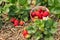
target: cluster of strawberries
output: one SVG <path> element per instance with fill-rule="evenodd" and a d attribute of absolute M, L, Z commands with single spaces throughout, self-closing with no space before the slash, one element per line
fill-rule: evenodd
<path fill-rule="evenodd" d="M 13 17 L 13 18 L 10 19 L 10 20 L 14 25 L 16 27 L 19 25 L 23 26 L 24 25 L 24 21 L 20 21 Z M 22 33 L 24 37 L 25 38 L 29 38 L 30 36 L 27 30 L 23 30 L 23 33 Z"/>
<path fill-rule="evenodd" d="M 31 13 L 32 18 L 36 17 L 36 15 L 39 19 L 43 19 L 43 17 L 45 17 L 49 16 L 49 12 L 45 9 L 38 9 L 40 10 L 36 10 Z"/>
<path fill-rule="evenodd" d="M 31 13 L 32 18 L 37 17 L 39 18 L 37 19 L 43 19 L 45 17 L 49 16 L 49 12 L 45 9 L 46 10 L 40 9 L 38 10 L 36 10 Z M 20 21 L 13 17 L 13 19 L 12 17 L 10 21 L 14 24 L 14 26 L 22 25 L 21 26 L 25 25 L 24 24 L 24 21 Z M 23 30 L 23 33 L 22 33 L 25 38 L 29 38 L 30 36 L 27 30 Z"/>
<path fill-rule="evenodd" d="M 14 24 L 14 26 L 22 25 L 21 26 L 25 25 L 24 24 L 24 21 L 20 21 L 13 17 L 9 20 Z"/>

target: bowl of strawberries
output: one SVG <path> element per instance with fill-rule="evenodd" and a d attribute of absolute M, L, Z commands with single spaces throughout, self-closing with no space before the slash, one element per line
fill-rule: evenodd
<path fill-rule="evenodd" d="M 44 6 L 37 6 L 33 8 L 32 8 L 30 12 L 30 16 L 33 22 L 36 18 L 39 19 L 44 19 L 42 18 L 47 17 L 51 14 L 49 14 L 49 9 Z"/>

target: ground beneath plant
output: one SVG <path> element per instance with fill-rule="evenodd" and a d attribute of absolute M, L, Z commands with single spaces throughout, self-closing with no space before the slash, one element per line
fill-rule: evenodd
<path fill-rule="evenodd" d="M 3 25 L 3 27 L 0 31 L 0 40 L 28 40 L 23 37 L 22 32 L 24 28 L 25 27 L 26 27 L 30 24 L 26 23 L 26 26 L 20 26 L 16 28 L 17 27 L 12 27 L 13 25 L 9 23 L 5 23 L 7 24 Z M 60 20 L 58 25 L 56 34 L 54 36 L 55 38 L 53 39 L 58 40 L 60 40 Z M 34 40 L 32 36 L 31 40 Z"/>

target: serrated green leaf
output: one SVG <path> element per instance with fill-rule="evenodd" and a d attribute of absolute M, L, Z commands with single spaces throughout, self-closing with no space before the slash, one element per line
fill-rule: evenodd
<path fill-rule="evenodd" d="M 16 3 L 18 1 L 16 0 L 7 0 L 11 3 Z"/>
<path fill-rule="evenodd" d="M 28 17 L 25 17 L 24 20 L 25 22 L 28 21 Z"/>
<path fill-rule="evenodd" d="M 54 0 L 48 0 L 48 5 L 50 6 L 54 6 Z"/>
<path fill-rule="evenodd" d="M 52 28 L 50 31 L 50 33 L 54 34 L 55 32 L 56 34 L 57 30 L 56 28 Z"/>
<path fill-rule="evenodd" d="M 9 8 L 8 16 L 9 14 L 9 16 L 13 16 L 17 15 L 16 10 L 17 12 L 17 7 L 15 5 L 11 5 Z"/>
<path fill-rule="evenodd" d="M 54 21 L 51 19 L 47 20 L 45 23 L 45 27 L 49 27 L 48 28 L 52 26 L 53 26 Z"/>
<path fill-rule="evenodd" d="M 27 0 L 19 0 L 19 4 L 22 5 L 26 5 L 27 4 Z"/>
<path fill-rule="evenodd" d="M 36 28 L 33 28 L 33 26 L 29 26 L 27 29 L 30 34 L 34 34 L 36 32 Z"/>
<path fill-rule="evenodd" d="M 46 37 L 43 39 L 48 40 L 54 40 L 53 36 L 49 36 L 51 37 Z"/>
<path fill-rule="evenodd" d="M 51 13 L 58 14 L 60 14 L 60 7 L 55 7 L 51 9 Z"/>
<path fill-rule="evenodd" d="M 39 32 L 38 32 L 34 35 L 35 39 L 36 40 L 38 40 L 42 38 L 44 36 Z"/>

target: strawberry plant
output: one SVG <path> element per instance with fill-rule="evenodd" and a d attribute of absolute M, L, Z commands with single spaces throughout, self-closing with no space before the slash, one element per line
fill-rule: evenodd
<path fill-rule="evenodd" d="M 21 0 L 23 1 L 19 0 L 0 0 L 0 16 L 5 15 L 9 16 L 6 18 L 5 19 L 6 21 L 9 20 L 15 25 L 13 26 L 18 26 L 19 25 L 23 26 L 24 22 L 27 22 L 30 18 L 29 13 L 31 8 L 30 7 L 30 3 L 27 3 L 30 1 L 26 0 Z M 19 21 L 21 20 L 21 22 Z M 17 22 L 17 20 L 18 20 L 18 21 Z M 20 22 L 20 25 L 19 23 Z"/>
<path fill-rule="evenodd" d="M 31 10 L 27 8 L 29 8 L 28 4 L 29 5 L 26 0 L 21 0 L 23 1 L 19 0 L 18 0 L 16 4 L 15 5 L 11 5 L 9 8 L 9 12 L 8 15 L 12 17 L 15 17 L 20 20 L 27 21 L 29 20 L 29 10 Z M 19 2 L 18 3 L 18 1 L 19 1 Z M 24 2 L 24 3 L 23 4 L 23 2 Z M 12 11 L 11 12 L 11 10 L 12 10 Z"/>
<path fill-rule="evenodd" d="M 53 36 L 57 30 L 56 31 L 57 27 L 57 22 L 56 22 L 50 18 L 47 20 L 37 20 L 25 29 L 26 30 L 27 30 L 30 35 L 36 39 L 34 40 L 39 40 L 43 39 L 44 40 L 51 40 L 49 39 L 53 40 L 51 39 L 55 40 L 53 38 Z"/>
<path fill-rule="evenodd" d="M 29 13 L 30 7 L 28 6 L 30 6 L 28 2 L 28 0 L 21 0 L 23 1 L 19 0 L 4 0 L 6 1 L 2 0 L 0 2 L 1 9 L 0 7 L 0 15 L 4 14 L 8 14 L 9 18 L 12 18 L 13 17 L 17 19 L 25 21 L 25 22 L 29 20 L 30 18 L 29 17 Z"/>
<path fill-rule="evenodd" d="M 57 29 L 57 22 L 54 20 L 50 18 L 49 18 L 49 15 L 50 15 L 49 12 L 52 14 L 54 14 L 57 18 L 60 18 L 60 12 L 59 12 L 60 11 L 60 1 L 59 0 L 36 0 L 36 3 L 34 3 L 34 5 L 32 4 L 33 6 L 35 6 L 35 4 L 36 4 L 37 7 L 37 9 L 32 10 L 31 15 L 31 17 L 35 19 L 34 22 L 31 23 L 30 26 L 28 26 L 27 28 L 23 30 L 23 33 L 22 34 L 23 34 L 24 38 L 28 38 L 29 40 L 31 38 L 34 37 L 35 40 L 55 40 L 53 39 L 53 36 L 57 30 L 56 30 Z M 2 25 L 3 25 L 2 15 L 5 15 L 9 17 L 5 18 L 5 20 L 8 20 L 13 23 L 13 24 L 15 27 L 18 27 L 20 25 L 20 26 L 23 26 L 25 24 L 25 22 L 29 21 L 30 20 L 30 10 L 31 10 L 30 3 L 31 3 L 31 0 L 0 0 L 0 16 L 1 18 L 0 18 L 0 28 L 2 28 Z M 38 6 L 42 6 L 43 7 L 43 6 L 46 6 L 47 8 L 43 8 L 42 10 L 41 8 L 38 8 Z M 48 10 L 48 9 L 50 9 Z M 49 11 L 50 10 L 50 11 Z M 4 17 L 5 17 L 5 16 Z M 31 21 L 32 21 L 32 20 Z"/>

